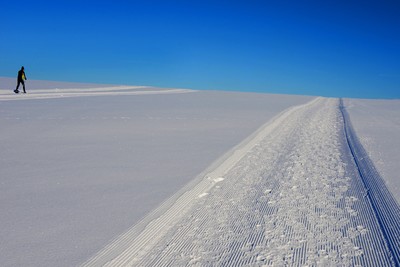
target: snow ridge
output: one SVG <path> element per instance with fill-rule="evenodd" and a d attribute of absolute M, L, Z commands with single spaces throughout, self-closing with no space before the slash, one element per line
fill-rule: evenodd
<path fill-rule="evenodd" d="M 342 98 L 340 101 L 340 107 L 344 120 L 346 137 L 347 141 L 360 175 L 364 184 L 367 189 L 366 194 L 376 215 L 376 218 L 381 228 L 382 233 L 386 241 L 388 247 L 392 255 L 395 266 L 400 266 L 400 227 L 399 223 L 400 219 L 400 208 L 395 199 L 386 186 L 384 181 L 379 174 L 371 160 L 369 159 L 368 154 L 363 147 L 356 135 L 347 112 L 343 104 Z"/>

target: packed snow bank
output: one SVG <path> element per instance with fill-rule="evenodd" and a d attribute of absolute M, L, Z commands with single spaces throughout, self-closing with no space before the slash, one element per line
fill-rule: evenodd
<path fill-rule="evenodd" d="M 2 128 L 0 139 L 0 241 L 0 259 L 3 266 L 73 266 L 83 262 L 158 206 L 209 166 L 214 161 L 284 109 L 310 101 L 311 97 L 220 92 L 194 92 L 161 94 L 125 95 L 113 94 L 112 89 L 107 96 L 96 90 L 73 98 L 66 98 L 59 94 L 57 98 L 29 99 L 30 90 L 27 95 L 15 95 L 25 101 L 9 101 L 4 98 L 0 106 L 0 121 Z"/>
<path fill-rule="evenodd" d="M 352 124 L 359 139 L 373 161 L 380 174 L 385 181 L 389 189 L 400 204 L 400 179 L 399 175 L 400 149 L 400 100 L 372 100 L 350 99 L 345 99 L 344 103 L 346 108 L 349 113 Z"/>

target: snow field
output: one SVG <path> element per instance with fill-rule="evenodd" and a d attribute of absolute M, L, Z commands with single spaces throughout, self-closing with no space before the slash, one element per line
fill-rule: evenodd
<path fill-rule="evenodd" d="M 105 265 L 116 266 L 126 266 L 132 259 L 132 255 L 141 255 L 153 247 L 166 232 L 172 227 L 179 217 L 185 216 L 196 199 L 207 196 L 210 189 L 214 187 L 217 183 L 222 182 L 225 178 L 221 177 L 234 165 L 253 147 L 262 139 L 267 132 L 271 132 L 274 128 L 279 126 L 286 117 L 300 108 L 300 106 L 290 108 L 277 116 L 230 151 L 224 157 L 213 164 L 207 169 L 203 180 L 196 184 L 196 179 L 180 190 L 162 205 L 147 216 L 152 218 L 161 211 L 166 211 L 159 217 L 149 223 L 144 231 L 140 232 L 140 228 L 144 228 L 143 224 L 148 222 L 148 218 L 144 218 L 141 223 L 137 224 L 124 234 L 87 261 L 83 266 L 101 266 Z M 169 208 L 173 200 L 174 204 Z M 212 172 L 207 173 L 208 169 Z"/>
<path fill-rule="evenodd" d="M 387 187 L 400 204 L 400 188 L 399 169 L 400 155 L 399 151 L 400 143 L 400 100 L 378 100 L 356 99 L 344 99 L 343 103 L 351 121 L 352 127 L 357 138 L 362 145 L 367 155 L 373 162 L 376 169 L 384 180 Z"/>
<path fill-rule="evenodd" d="M 353 127 L 346 109 L 343 107 L 343 101 L 341 101 L 341 109 L 343 116 L 345 119 L 345 128 L 347 138 L 351 152 L 354 158 L 364 185 L 366 189 L 365 197 L 367 197 L 374 211 L 377 220 L 379 224 L 384 238 L 391 253 L 396 266 L 400 266 L 400 227 L 398 223 L 400 219 L 400 208 L 397 203 L 395 198 L 386 186 L 384 180 L 380 175 L 371 159 L 369 158 L 367 153 L 360 141 L 355 134 Z"/>
<path fill-rule="evenodd" d="M 153 221 L 138 235 L 134 228 L 122 236 L 92 258 L 83 266 L 265 266 L 392 266 L 394 263 L 374 212 L 366 195 L 366 191 L 347 144 L 338 100 L 319 98 L 304 105 L 289 109 L 235 149 L 227 159 L 198 184 L 183 194 L 169 210 Z"/>
<path fill-rule="evenodd" d="M 22 100 L 43 99 L 60 98 L 71 97 L 94 96 L 122 96 L 137 95 L 160 94 L 183 93 L 194 92 L 194 90 L 180 89 L 163 89 L 141 86 L 115 86 L 113 87 L 105 87 L 91 88 L 81 89 L 83 88 L 76 89 L 72 88 L 62 89 L 41 89 L 29 91 L 25 94 L 21 93 L 17 94 L 10 94 L 10 90 L 0 90 L 0 100 Z"/>
<path fill-rule="evenodd" d="M 312 99 L 295 96 L 255 95 L 132 86 L 58 84 L 29 81 L 28 93 L 16 95 L 9 88 L 15 87 L 15 79 L 7 88 L 0 77 L 1 86 L 0 93 L 2 130 L 1 141 L 1 233 L 0 260 L 4 266 L 75 266 L 87 260 L 84 266 L 400 266 L 400 209 L 397 202 L 399 194 L 397 177 L 398 101 L 360 100 L 346 100 L 345 105 L 337 100 L 320 98 L 301 106 L 296 106 Z M 266 121 L 270 121 L 218 160 L 214 160 Z M 22 163 L 15 169 L 14 162 Z"/>
<path fill-rule="evenodd" d="M 134 225 L 137 233 L 141 232 L 151 219 L 158 218 L 176 199 L 166 201 L 167 205 L 157 209 L 165 200 L 193 180 L 202 172 L 207 175 L 206 168 L 222 155 L 280 112 L 291 106 L 306 103 L 311 97 L 202 91 L 190 91 L 193 93 L 161 93 L 171 89 L 143 88 L 123 89 L 119 87 L 106 92 L 107 88 L 98 86 L 93 88 L 82 87 L 84 94 L 66 98 L 62 93 L 77 93 L 74 87 L 61 84 L 60 90 L 44 87 L 40 83 L 36 89 L 29 89 L 26 95 L 14 95 L 10 89 L 6 94 L 24 101 L 1 101 L 0 120 L 2 124 L 0 166 L 0 241 L 0 266 L 78 266 Z M 117 94 L 130 91 L 153 92 L 141 95 Z M 42 92 L 51 94 L 51 98 L 33 99 Z M 211 178 L 220 185 L 219 177 Z M 198 195 L 208 192 L 200 190 Z M 153 216 L 146 216 L 152 211 Z"/>

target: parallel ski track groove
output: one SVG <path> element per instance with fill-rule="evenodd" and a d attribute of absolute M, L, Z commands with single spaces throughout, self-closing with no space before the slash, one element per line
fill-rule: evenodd
<path fill-rule="evenodd" d="M 360 175 L 364 184 L 367 189 L 366 195 L 369 200 L 374 211 L 382 232 L 393 258 L 395 266 L 400 266 L 400 208 L 394 197 L 387 188 L 384 181 L 375 167 L 356 135 L 348 113 L 343 104 L 343 99 L 340 99 L 340 109 L 345 122 L 345 128 L 346 138 Z"/>

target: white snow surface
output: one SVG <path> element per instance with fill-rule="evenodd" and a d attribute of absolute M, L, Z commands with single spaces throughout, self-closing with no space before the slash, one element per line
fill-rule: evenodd
<path fill-rule="evenodd" d="M 400 208 L 384 199 L 376 198 L 383 183 L 366 185 L 356 161 L 364 161 L 350 150 L 338 99 L 297 96 L 206 91 L 140 86 L 121 86 L 33 81 L 27 80 L 27 94 L 14 94 L 15 79 L 0 78 L 0 266 L 255 266 L 393 266 L 399 263 L 398 242 Z M 344 103 L 355 132 L 393 195 L 400 200 L 400 183 L 398 177 L 400 118 L 400 101 L 346 99 Z"/>
<path fill-rule="evenodd" d="M 396 199 L 400 204 L 400 171 L 399 167 L 400 159 L 400 100 L 378 100 L 356 99 L 346 99 L 344 102 L 356 133 L 364 147 L 373 161 L 380 174 L 385 181 L 388 188 Z"/>
<path fill-rule="evenodd" d="M 346 140 L 342 115 L 339 106 L 339 100 L 318 98 L 303 105 L 292 107 L 265 124 L 258 131 L 235 147 L 225 159 L 208 171 L 198 183 L 185 189 L 170 207 L 140 230 L 135 226 L 93 256 L 84 266 L 366 266 L 395 266 L 382 233 L 382 228 L 370 203 L 367 190 L 356 166 Z"/>
<path fill-rule="evenodd" d="M 0 145 L 0 266 L 76 266 L 86 261 L 119 236 L 133 227 L 139 233 L 146 227 L 146 223 L 161 216 L 184 191 L 201 182 L 206 171 L 214 169 L 224 162 L 229 151 L 286 109 L 308 102 L 314 97 L 169 89 L 138 86 L 85 86 L 54 83 L 40 86 L 40 82 L 27 81 L 27 94 L 12 94 L 15 85 L 9 89 L 9 79 L 0 78 L 0 122 L 1 126 Z M 226 176 L 221 175 L 207 178 L 206 189 L 211 184 L 214 189 L 226 182 Z M 196 200 L 205 201 L 211 196 L 207 190 L 196 195 Z"/>

